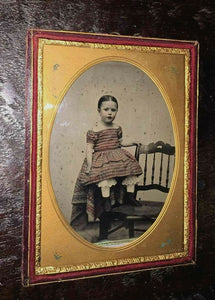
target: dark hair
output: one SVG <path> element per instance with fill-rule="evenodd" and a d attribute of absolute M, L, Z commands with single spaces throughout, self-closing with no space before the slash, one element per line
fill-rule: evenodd
<path fill-rule="evenodd" d="M 103 102 L 110 101 L 112 101 L 116 103 L 117 107 L 118 110 L 118 102 L 116 98 L 110 95 L 105 95 L 101 97 L 98 102 L 98 109 L 100 109 Z"/>

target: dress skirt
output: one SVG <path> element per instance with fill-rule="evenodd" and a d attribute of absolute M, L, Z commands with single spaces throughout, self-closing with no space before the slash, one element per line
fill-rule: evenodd
<path fill-rule="evenodd" d="M 92 221 L 101 215 L 102 211 L 99 207 L 99 197 L 99 193 L 97 184 L 102 181 L 110 179 L 116 179 L 117 181 L 121 181 L 129 176 L 138 176 L 142 174 L 142 170 L 139 164 L 131 153 L 126 150 L 121 148 L 120 141 L 122 134 L 121 126 L 120 128 L 107 129 L 96 132 L 90 130 L 87 134 L 87 143 L 93 144 L 92 165 L 90 173 L 86 173 L 87 167 L 87 159 L 85 158 L 76 182 L 72 201 L 73 207 L 71 226 L 78 218 L 78 211 L 81 215 L 81 209 L 80 207 L 85 205 L 86 213 L 88 217 L 88 221 Z"/>

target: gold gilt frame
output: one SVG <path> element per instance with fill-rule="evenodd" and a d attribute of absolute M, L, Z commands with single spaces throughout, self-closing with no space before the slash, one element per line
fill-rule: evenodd
<path fill-rule="evenodd" d="M 23 284 L 27 285 L 75 279 L 143 270 L 174 265 L 194 264 L 195 260 L 196 236 L 196 142 L 198 71 L 198 42 L 153 39 L 137 37 L 107 35 L 54 31 L 30 30 L 27 39 L 27 58 L 26 141 L 26 162 L 23 261 Z M 155 222 L 143 235 L 127 244 L 117 247 L 102 247 L 86 241 L 74 231 L 66 220 L 58 205 L 52 185 L 49 162 L 49 151 L 52 128 L 61 103 L 72 84 L 87 70 L 96 64 L 111 61 L 126 62 L 137 67 L 147 74 L 155 84 L 164 98 L 171 118 L 174 135 L 176 154 L 175 168 L 169 193 L 162 210 Z M 53 76 L 53 66 L 57 67 Z"/>

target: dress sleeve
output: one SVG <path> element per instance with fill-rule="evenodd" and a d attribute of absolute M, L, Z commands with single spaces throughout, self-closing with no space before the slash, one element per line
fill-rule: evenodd
<path fill-rule="evenodd" d="M 90 129 L 87 133 L 86 140 L 87 143 L 92 144 L 94 145 L 96 140 L 96 136 L 94 132 L 91 130 Z"/>
<path fill-rule="evenodd" d="M 122 130 L 121 126 L 119 126 L 118 131 L 118 138 L 121 139 L 122 139 Z"/>

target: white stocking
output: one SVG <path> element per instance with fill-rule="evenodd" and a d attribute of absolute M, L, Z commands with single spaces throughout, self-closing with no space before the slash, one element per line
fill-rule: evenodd
<path fill-rule="evenodd" d="M 135 187 L 135 185 L 133 184 L 128 184 L 127 186 L 126 184 L 127 192 L 132 193 L 134 193 Z"/>
<path fill-rule="evenodd" d="M 109 197 L 110 195 L 110 187 L 106 187 L 108 186 L 104 187 L 101 187 L 102 196 L 105 198 Z"/>
<path fill-rule="evenodd" d="M 102 196 L 105 198 L 110 197 L 110 190 L 111 186 L 113 186 L 117 184 L 117 182 L 114 178 L 110 178 L 112 179 L 109 179 L 102 181 L 97 184 L 99 188 L 100 187 L 101 188 Z"/>

